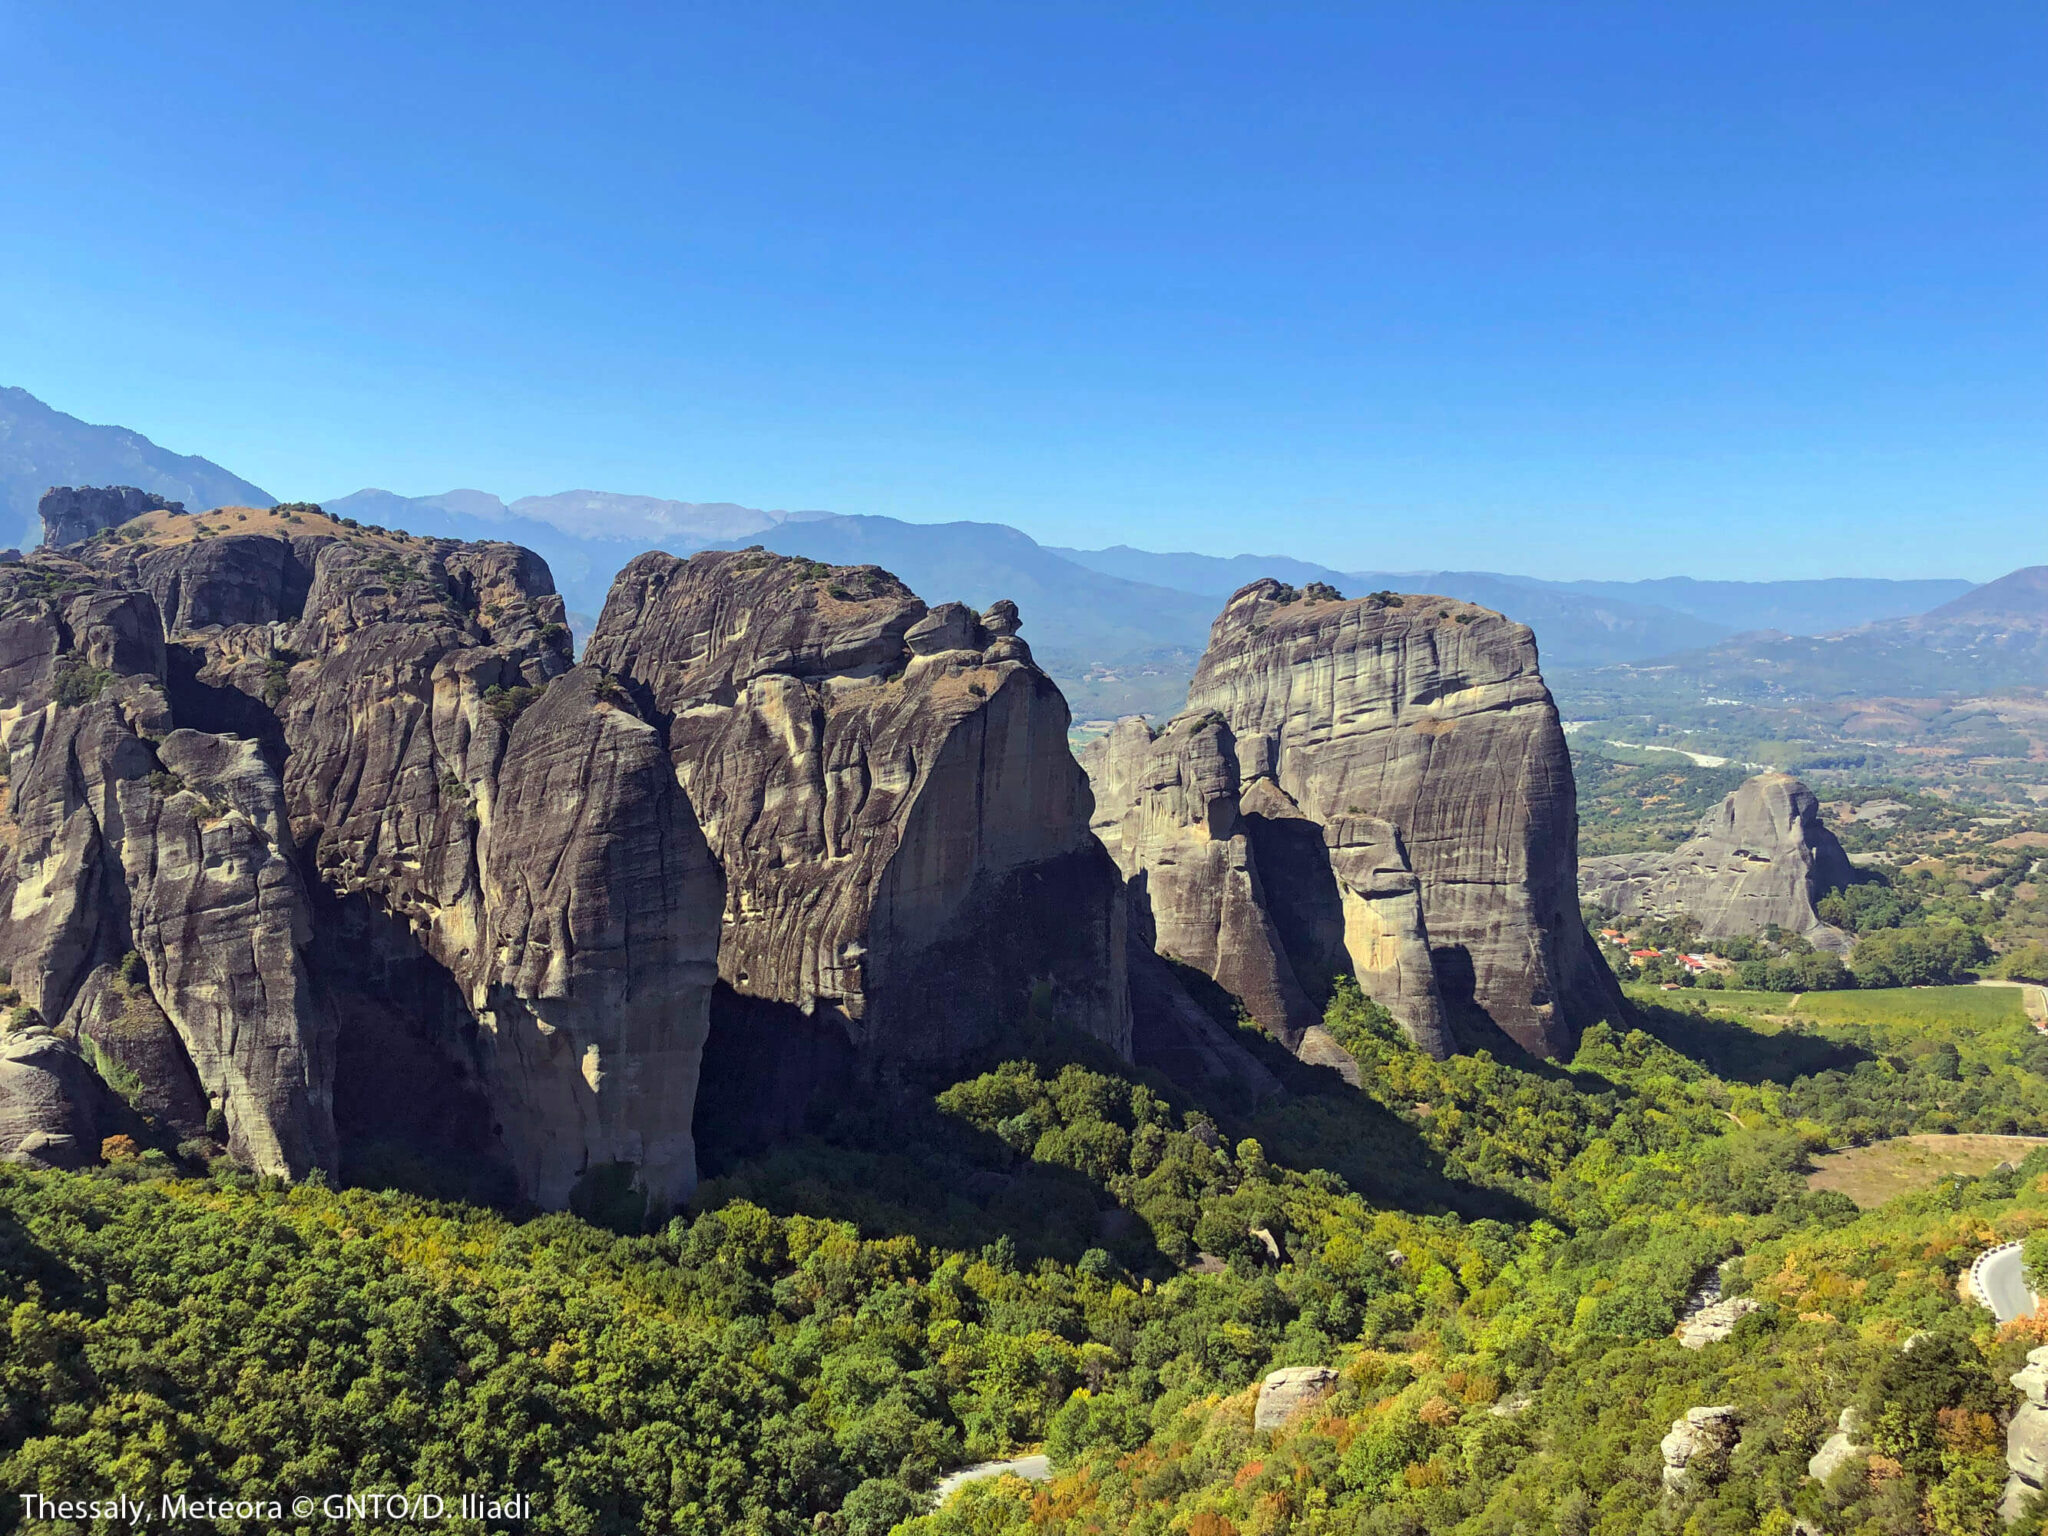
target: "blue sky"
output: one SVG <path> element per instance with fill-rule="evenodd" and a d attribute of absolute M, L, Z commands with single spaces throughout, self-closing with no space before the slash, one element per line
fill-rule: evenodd
<path fill-rule="evenodd" d="M 1482 567 L 1548 576 L 1989 575 L 2048 558 L 2048 17 L 2040 5 L 1124 5 L 134 5 L 0 2 L 0 382 L 217 460 L 285 497 L 475 485 L 511 496 L 585 486 L 698 500 L 1016 523 L 1046 542 L 1291 553 L 1350 568 Z"/>

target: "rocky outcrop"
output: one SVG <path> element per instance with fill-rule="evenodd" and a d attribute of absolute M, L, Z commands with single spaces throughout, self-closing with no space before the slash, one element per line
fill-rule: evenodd
<path fill-rule="evenodd" d="M 1327 1399 L 1337 1388 L 1338 1373 L 1327 1366 L 1301 1366 L 1284 1368 L 1270 1373 L 1262 1383 L 1256 1400 L 1254 1426 L 1256 1430 L 1266 1431 L 1283 1427 Z"/>
<path fill-rule="evenodd" d="M 54 548 L 77 543 L 151 512 L 183 513 L 183 505 L 132 486 L 87 487 L 54 487 L 44 494 L 37 509 L 44 525 L 46 546 Z"/>
<path fill-rule="evenodd" d="M 114 1098 L 74 1045 L 38 1025 L 0 1037 L 0 1160 L 40 1167 L 75 1169 L 98 1162 L 102 1137 L 121 1124 Z"/>
<path fill-rule="evenodd" d="M 1256 1019 L 1305 1054 L 1323 1047 L 1315 1020 L 1336 976 L 1353 975 L 1424 1050 L 1446 1053 L 1456 1019 L 1491 1023 L 1537 1054 L 1569 1054 L 1584 1023 L 1620 1007 L 1617 990 L 1580 923 L 1575 887 L 1576 814 L 1568 753 L 1528 630 L 1486 610 L 1448 599 L 1381 594 L 1348 603 L 1325 586 L 1301 592 L 1267 579 L 1238 591 L 1216 622 L 1184 714 L 1155 737 L 1141 722 L 1127 722 L 1085 758 L 1098 790 L 1097 830 L 1116 855 L 1165 952 L 1185 944 L 1186 958 L 1240 997 Z"/>
<path fill-rule="evenodd" d="M 1850 936 L 1820 920 L 1815 905 L 1825 893 L 1852 883 L 1858 876 L 1837 839 L 1821 820 L 1816 798 L 1808 787 L 1788 774 L 1766 773 L 1747 780 L 1702 821 L 1689 841 L 1673 852 L 1614 855 L 1585 859 L 1580 866 L 1580 896 L 1623 917 L 1691 915 L 1709 939 L 1759 934 L 1771 926 L 1806 937 L 1818 947 L 1846 951 Z"/>
<path fill-rule="evenodd" d="M 1868 1456 L 1870 1450 L 1861 1416 L 1854 1406 L 1843 1408 L 1839 1417 L 1836 1431 L 1826 1439 L 1808 1463 L 1808 1476 L 1817 1481 L 1826 1482 L 1842 1469 Z"/>
<path fill-rule="evenodd" d="M 9 762 L 11 839 L 0 875 L 0 956 L 27 1005 L 69 1037 L 96 1040 L 127 1018 L 112 981 L 146 976 L 153 1004 L 179 1038 L 172 1079 L 155 1085 L 168 1098 L 188 1101 L 192 1085 L 221 1116 L 229 1148 L 255 1168 L 296 1172 L 336 1162 L 330 1105 L 331 1043 L 308 994 L 300 951 L 308 933 L 308 913 L 275 775 L 248 742 L 175 729 L 161 674 L 163 646 L 148 597 L 91 588 L 86 568 L 54 564 L 42 554 L 0 573 L 0 738 Z M 64 597 L 43 595 L 52 579 L 81 590 Z"/>
<path fill-rule="evenodd" d="M 1235 744 L 1227 725 L 1214 714 L 1189 714 L 1172 721 L 1156 738 L 1142 719 L 1128 718 L 1083 753 L 1083 762 L 1101 785 L 1095 829 L 1131 884 L 1133 920 L 1140 934 L 1159 954 L 1202 971 L 1228 990 L 1266 1027 L 1293 1048 L 1321 1017 L 1302 989 L 1275 924 L 1241 807 Z"/>
<path fill-rule="evenodd" d="M 174 1134 L 209 1127 L 250 1167 L 297 1176 L 387 1132 L 439 1140 L 508 1168 L 525 1198 L 560 1207 L 594 1184 L 665 1209 L 695 1186 L 690 1117 L 714 971 L 724 887 L 656 729 L 602 673 L 570 666 L 563 614 L 543 563 L 515 546 L 410 539 L 283 508 L 144 518 L 105 538 L 0 569 L 0 724 L 12 767 L 11 846 L 0 870 L 0 950 L 28 1004 L 140 1086 L 142 1108 Z"/>
<path fill-rule="evenodd" d="M 1684 1317 L 1676 1329 L 1676 1337 L 1683 1348 L 1698 1350 L 1729 1338 L 1742 1318 L 1760 1309 L 1760 1303 L 1752 1297 L 1735 1297 L 1724 1300 L 1717 1300 Z"/>
<path fill-rule="evenodd" d="M 1065 744 L 1069 713 L 1056 687 L 1032 662 L 1012 603 L 977 614 L 956 602 L 931 607 L 876 567 L 831 567 L 756 551 L 639 556 L 620 573 L 585 658 L 625 682 L 665 729 L 673 769 L 727 878 L 719 973 L 737 1000 L 793 1008 L 802 1019 L 778 1022 L 772 1007 L 744 1010 L 743 1029 L 837 1035 L 867 1064 L 950 1062 L 1033 1012 L 1061 1019 L 1128 1055 L 1132 1028 L 1125 976 L 1124 908 L 1115 871 L 1088 830 L 1091 795 Z"/>
<path fill-rule="evenodd" d="M 2048 1345 L 2029 1351 L 2026 1365 L 2009 1379 L 2024 1398 L 2009 1422 L 2007 1432 L 2007 1462 L 2009 1474 L 1998 1511 L 2001 1518 L 2009 1524 L 2035 1506 L 2048 1482 Z"/>
<path fill-rule="evenodd" d="M 1674 1423 L 1659 1445 L 1663 1463 L 1662 1478 L 1666 1493 L 1678 1493 L 1696 1484 L 1716 1482 L 1727 1471 L 1728 1459 L 1740 1437 L 1740 1414 L 1734 1406 L 1693 1407 Z"/>

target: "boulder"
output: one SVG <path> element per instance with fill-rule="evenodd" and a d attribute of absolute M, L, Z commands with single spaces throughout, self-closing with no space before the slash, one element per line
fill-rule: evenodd
<path fill-rule="evenodd" d="M 1728 1456 L 1740 1438 L 1740 1414 L 1734 1406 L 1693 1407 L 1674 1423 L 1659 1445 L 1663 1463 L 1662 1479 L 1667 1493 L 1679 1492 L 1696 1481 L 1712 1482 L 1725 1472 Z"/>
<path fill-rule="evenodd" d="M 2012 1472 L 2037 1486 L 2048 1486 L 2048 1407 L 2027 1401 L 2016 1409 L 2007 1429 L 2007 1463 Z"/>
<path fill-rule="evenodd" d="M 1806 785 L 1787 774 L 1765 773 L 1747 780 L 1702 820 L 1688 842 L 1673 852 L 1614 855 L 1586 859 L 1580 866 L 1581 898 L 1627 917 L 1689 915 L 1698 921 L 1706 938 L 1758 935 L 1771 925 L 1806 937 L 1818 947 L 1844 952 L 1850 936 L 1820 920 L 1815 904 L 1830 890 L 1852 883 L 1858 877 L 1837 839 L 1820 818 L 1817 799 Z"/>
<path fill-rule="evenodd" d="M 1255 1407 L 1254 1428 L 1266 1432 L 1283 1427 L 1329 1397 L 1335 1390 L 1339 1380 L 1337 1371 L 1325 1366 L 1299 1366 L 1284 1368 L 1270 1373 L 1261 1384 Z"/>
<path fill-rule="evenodd" d="M 110 1094 L 74 1045 L 37 1026 L 0 1037 L 0 1160 L 50 1168 L 75 1169 L 97 1164 L 102 1135 L 112 1127 L 106 1109 Z"/>
<path fill-rule="evenodd" d="M 1858 1411 L 1852 1406 L 1843 1409 L 1839 1417 L 1837 1430 L 1825 1441 L 1808 1463 L 1808 1476 L 1817 1481 L 1826 1482 L 1844 1467 L 1868 1455 L 1868 1447 L 1864 1442 L 1864 1431 Z"/>
<path fill-rule="evenodd" d="M 747 1007 L 745 1029 L 836 1032 L 867 1071 L 886 1063 L 952 1063 L 1035 1012 L 1066 1021 L 1128 1057 L 1131 1045 L 1123 895 L 1115 868 L 1089 830 L 1090 788 L 1067 747 L 1068 709 L 1055 684 L 1023 655 L 1014 634 L 992 633 L 962 604 L 929 609 L 894 576 L 873 567 L 830 567 L 755 551 L 639 556 L 621 572 L 586 651 L 586 661 L 621 679 L 664 726 L 673 767 L 727 880 L 719 974 L 739 1003 L 780 1004 L 801 1016 L 778 1024 L 773 1008 Z M 1014 607 L 996 604 L 997 630 L 1015 630 Z"/>
<path fill-rule="evenodd" d="M 2008 1423 L 2006 1462 L 2010 1473 L 1997 1511 L 2004 1522 L 2013 1523 L 2035 1505 L 2048 1481 L 2048 1345 L 2030 1351 L 2025 1365 L 2009 1379 L 2025 1398 Z"/>

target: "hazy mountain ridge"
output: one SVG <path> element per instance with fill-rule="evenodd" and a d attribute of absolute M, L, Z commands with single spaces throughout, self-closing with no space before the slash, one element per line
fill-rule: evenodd
<path fill-rule="evenodd" d="M 1223 597 L 1266 575 L 1297 584 L 1319 579 L 1346 590 L 1375 588 L 1440 593 L 1493 606 L 1536 626 L 1538 611 L 1584 632 L 1546 635 L 1546 658 L 1564 666 L 1590 664 L 1603 643 L 1628 647 L 1629 658 L 1709 644 L 1713 639 L 1750 630 L 1775 629 L 1794 634 L 1821 634 L 1883 619 L 1919 614 L 1974 589 L 1968 580 L 1849 578 L 1811 580 L 1713 581 L 1681 576 L 1626 581 L 1554 580 L 1486 571 L 1346 571 L 1286 556 L 1248 554 L 1225 558 L 1183 553 L 1159 554 L 1121 545 L 1095 551 L 1055 547 L 1053 552 L 1107 574 Z M 1533 607 L 1530 593 L 1552 595 L 1544 608 Z M 1582 598 L 1604 599 L 1600 607 L 1584 607 Z M 1597 660 L 1626 659 L 1608 653 Z"/>
<path fill-rule="evenodd" d="M 1067 694 L 1078 720 L 1177 712 L 1221 600 L 1261 576 L 1298 584 L 1322 580 L 1353 596 L 1381 588 L 1432 592 L 1493 608 L 1534 629 L 1545 665 L 1556 670 L 1627 669 L 1653 661 L 1706 683 L 1742 656 L 1763 687 L 1777 674 L 1815 672 L 1824 688 L 1853 689 L 1861 681 L 1826 681 L 1840 659 L 1836 642 L 1797 638 L 1874 623 L 1885 662 L 1855 661 L 1856 680 L 1874 665 L 1889 667 L 1898 687 L 1950 688 L 1967 655 L 1955 642 L 1922 643 L 1933 630 L 1885 632 L 1881 626 L 1976 591 L 1967 581 L 1854 579 L 1751 583 L 1669 577 L 1633 582 L 1564 582 L 1478 571 L 1349 571 L 1288 556 L 1157 553 L 1120 545 L 1093 551 L 1045 545 L 1008 525 L 967 521 L 922 525 L 887 517 L 772 510 L 580 489 L 512 500 L 471 488 L 414 498 L 368 488 L 323 503 L 339 516 L 441 537 L 509 540 L 531 548 L 548 562 L 579 636 L 594 624 L 617 571 L 637 553 L 763 544 L 777 552 L 833 562 L 881 564 L 918 590 L 983 607 L 1005 597 L 1019 602 L 1036 652 Z M 52 483 L 131 483 L 202 507 L 240 501 L 269 504 L 269 494 L 204 459 L 175 455 L 122 428 L 86 426 L 16 389 L 0 390 L 0 493 L 27 521 L 42 490 Z M 1993 646 L 1998 679 L 2039 673 L 2036 647 Z M 1789 633 L 1761 642 L 1740 633 L 1769 625 Z"/>
<path fill-rule="evenodd" d="M 1609 670 L 1619 675 L 1653 673 L 1666 680 L 1736 697 L 1836 698 L 1954 694 L 2048 687 L 2048 565 L 2022 568 L 1917 615 L 1880 620 L 1818 636 L 1769 633 L 1737 636 L 1711 647 Z"/>
<path fill-rule="evenodd" d="M 0 386 L 0 543 L 20 540 L 25 548 L 41 537 L 36 505 L 44 492 L 55 485 L 126 484 L 183 502 L 195 510 L 230 504 L 272 504 L 273 496 L 203 457 L 176 453 L 125 427 L 91 424 L 51 407 L 22 388 Z"/>

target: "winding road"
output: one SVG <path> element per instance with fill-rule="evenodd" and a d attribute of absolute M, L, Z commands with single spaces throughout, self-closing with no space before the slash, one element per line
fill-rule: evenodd
<path fill-rule="evenodd" d="M 2027 1285 L 2023 1271 L 2021 1243 L 2008 1243 L 1988 1250 L 1975 1260 L 1970 1271 L 1970 1288 L 1977 1301 L 1993 1310 L 1997 1322 L 2004 1323 L 2032 1312 L 2039 1301 Z"/>
<path fill-rule="evenodd" d="M 982 1463 L 950 1473 L 938 1482 L 934 1491 L 934 1502 L 941 1502 L 960 1487 L 967 1483 L 1005 1474 L 1015 1475 L 1030 1483 L 1048 1481 L 1052 1475 L 1048 1456 L 1041 1453 L 1010 1460 Z"/>

